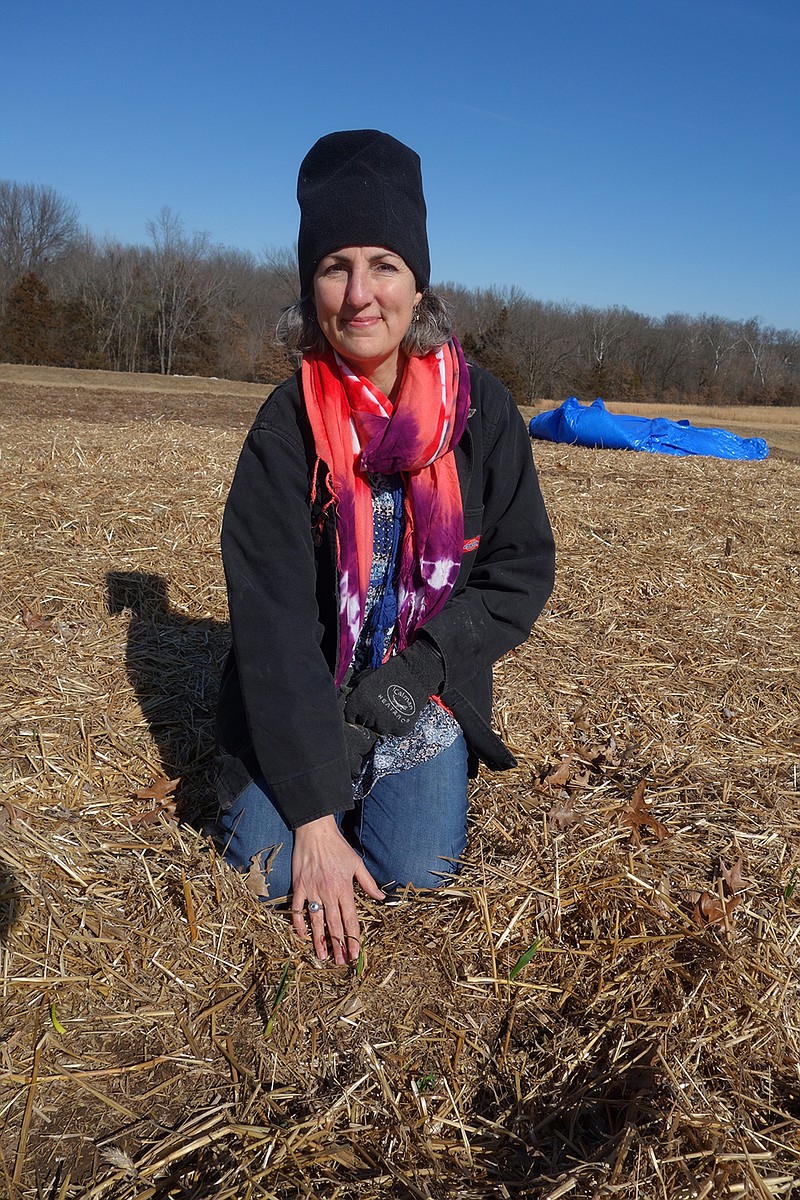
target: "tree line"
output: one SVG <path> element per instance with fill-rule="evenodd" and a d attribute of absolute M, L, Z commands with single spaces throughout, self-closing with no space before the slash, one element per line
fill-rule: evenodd
<path fill-rule="evenodd" d="M 97 238 L 81 228 L 76 208 L 49 186 L 0 181 L 0 360 L 17 363 L 208 376 L 276 383 L 295 365 L 274 342 L 274 328 L 281 310 L 296 298 L 297 277 L 294 250 L 282 249 L 260 255 L 214 245 L 205 233 L 187 233 L 179 216 L 166 208 L 146 224 L 147 240 L 138 246 Z M 737 321 L 713 315 L 672 314 L 657 319 L 617 306 L 599 308 L 535 300 L 517 288 L 469 289 L 452 282 L 435 286 L 454 306 L 456 328 L 468 358 L 488 368 L 507 385 L 519 404 L 574 395 L 585 401 L 601 396 L 612 400 L 800 405 L 800 332 L 768 327 L 755 318 Z"/>

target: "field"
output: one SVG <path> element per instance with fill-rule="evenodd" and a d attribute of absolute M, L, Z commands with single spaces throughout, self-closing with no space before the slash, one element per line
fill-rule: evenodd
<path fill-rule="evenodd" d="M 521 765 L 506 775 L 483 774 L 472 787 L 470 840 L 461 876 L 437 895 L 410 895 L 393 910 L 364 902 L 365 954 L 356 969 L 319 968 L 282 915 L 261 906 L 250 880 L 232 874 L 197 830 L 212 801 L 209 774 L 216 678 L 229 638 L 217 536 L 222 505 L 241 441 L 266 388 L 211 381 L 0 367 L 2 527 L 0 893 L 0 1194 L 12 1200 L 153 1200 L 595 1198 L 800 1197 L 800 410 L 708 410 L 707 423 L 768 437 L 773 454 L 760 464 L 533 446 L 559 549 L 558 586 L 530 641 L 499 665 L 495 715 Z"/>

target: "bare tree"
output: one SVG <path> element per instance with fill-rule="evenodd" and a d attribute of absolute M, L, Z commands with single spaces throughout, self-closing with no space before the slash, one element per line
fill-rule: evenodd
<path fill-rule="evenodd" d="M 754 383 L 757 379 L 760 389 L 765 389 L 768 383 L 767 376 L 771 367 L 777 366 L 775 347 L 777 340 L 776 331 L 772 328 L 762 328 L 757 319 L 753 318 L 744 325 L 742 331 L 742 339 L 752 360 L 752 376 Z"/>
<path fill-rule="evenodd" d="M 272 278 L 276 296 L 283 307 L 290 305 L 299 298 L 299 270 L 296 246 L 292 247 L 273 247 L 262 250 L 262 260 Z"/>
<path fill-rule="evenodd" d="M 565 394 L 575 385 L 570 376 L 574 363 L 572 330 L 574 319 L 571 310 L 562 305 L 540 302 L 526 298 L 516 300 L 509 310 L 509 348 L 517 360 L 525 383 L 525 392 L 528 402 Z"/>
<path fill-rule="evenodd" d="M 65 256 L 76 243 L 80 235 L 77 208 L 51 187 L 37 184 L 20 184 L 10 181 L 0 181 L 0 274 L 6 289 L 23 276 L 34 274 L 44 278 L 48 268 Z"/>
<path fill-rule="evenodd" d="M 208 268 L 209 240 L 207 233 L 196 233 L 189 237 L 184 234 L 181 218 L 165 206 L 156 219 L 146 223 L 152 244 L 150 263 L 155 315 L 155 330 L 159 371 L 163 374 L 173 373 L 176 352 L 191 333 L 197 333 L 200 322 L 218 287 L 219 281 Z"/>
<path fill-rule="evenodd" d="M 263 253 L 260 262 L 251 254 L 229 249 L 215 251 L 209 260 L 209 267 L 218 279 L 220 286 L 209 312 L 209 320 L 217 342 L 221 374 L 235 378 L 255 380 L 263 377 L 265 361 L 271 368 L 281 362 L 284 375 L 291 369 L 290 359 L 276 351 L 275 330 L 281 311 L 296 299 L 298 290 L 298 276 L 296 256 L 293 250 L 275 250 Z"/>
<path fill-rule="evenodd" d="M 78 253 L 71 256 L 61 285 L 85 307 L 92 325 L 97 353 L 114 370 L 145 371 L 152 368 L 149 358 L 151 340 L 152 307 L 149 295 L 149 251 L 140 247 L 132 247 L 106 240 L 99 246 L 87 241 Z"/>
<path fill-rule="evenodd" d="M 623 346 L 629 310 L 615 306 L 599 309 L 582 306 L 575 311 L 579 340 L 579 350 L 580 358 L 575 375 L 579 389 L 589 398 L 612 395 L 618 391 L 621 379 L 624 356 Z"/>
<path fill-rule="evenodd" d="M 690 341 L 694 368 L 693 377 L 687 381 L 691 388 L 695 388 L 713 402 L 726 393 L 731 385 L 735 386 L 736 362 L 741 350 L 741 325 L 716 315 L 703 314 L 691 320 L 691 336 Z"/>
<path fill-rule="evenodd" d="M 109 366 L 119 370 L 199 373 L 274 382 L 294 367 L 275 342 L 274 329 L 281 310 L 298 298 L 297 249 L 273 246 L 259 255 L 212 245 L 206 233 L 186 234 L 181 218 L 166 207 L 148 225 L 149 245 L 100 242 L 79 229 L 76 208 L 49 187 L 0 181 L 0 335 L 9 358 L 65 365 Z M 469 355 L 503 379 L 519 402 L 576 394 L 588 400 L 600 394 L 617 400 L 666 399 L 678 403 L 699 396 L 717 403 L 800 404 L 800 333 L 763 326 L 758 319 L 737 322 L 719 316 L 672 313 L 658 320 L 615 305 L 599 309 L 535 300 L 517 287 L 471 288 L 441 281 L 435 288 L 454 306 L 456 327 Z"/>

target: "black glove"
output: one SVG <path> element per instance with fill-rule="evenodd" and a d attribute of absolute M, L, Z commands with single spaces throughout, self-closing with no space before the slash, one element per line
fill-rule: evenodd
<path fill-rule="evenodd" d="M 345 738 L 351 777 L 356 780 L 360 775 L 363 765 L 363 759 L 373 747 L 377 739 L 377 734 L 362 726 L 346 722 L 344 726 Z"/>
<path fill-rule="evenodd" d="M 419 640 L 378 668 L 360 675 L 346 700 L 344 712 L 346 721 L 367 727 L 379 735 L 399 736 L 408 732 L 414 727 L 421 711 L 431 696 L 439 691 L 443 685 L 445 672 L 443 660 L 432 644 L 426 640 Z"/>

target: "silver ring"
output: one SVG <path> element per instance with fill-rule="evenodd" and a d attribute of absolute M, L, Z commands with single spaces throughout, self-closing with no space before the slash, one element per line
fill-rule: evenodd
<path fill-rule="evenodd" d="M 308 911 L 311 913 L 316 913 L 320 911 L 322 906 L 319 902 L 315 901 L 308 901 Z"/>

